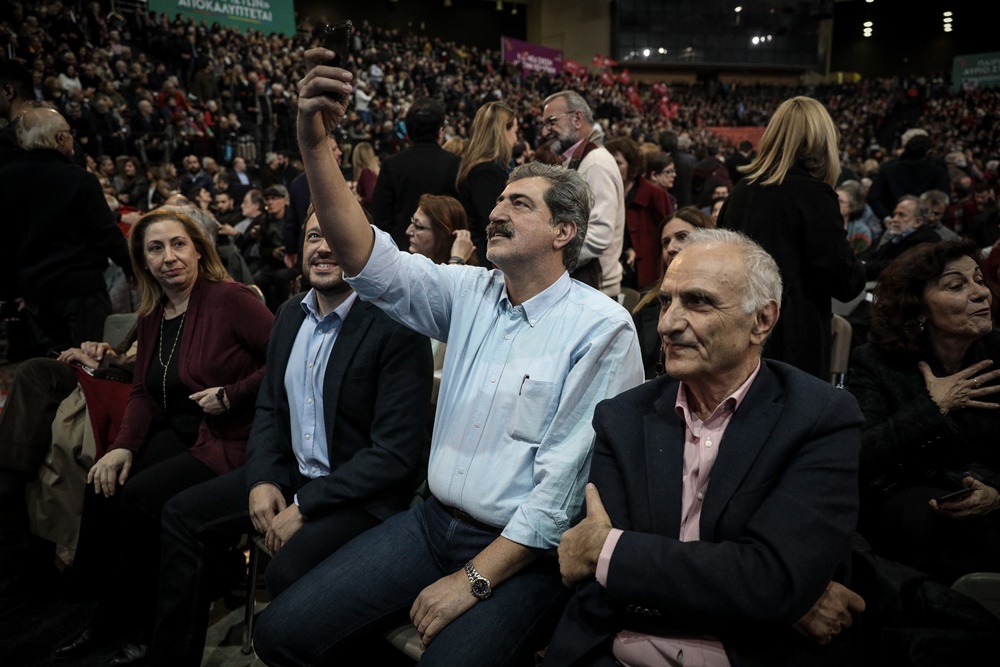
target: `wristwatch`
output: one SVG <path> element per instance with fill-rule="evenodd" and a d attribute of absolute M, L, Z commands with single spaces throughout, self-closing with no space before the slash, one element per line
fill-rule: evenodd
<path fill-rule="evenodd" d="M 465 571 L 469 580 L 472 594 L 480 600 L 486 600 L 491 596 L 492 592 L 490 581 L 481 575 L 474 566 L 471 560 L 465 566 Z"/>
<path fill-rule="evenodd" d="M 216 393 L 215 396 L 217 400 L 227 413 L 230 409 L 225 399 L 225 391 L 224 387 L 220 387 Z"/>

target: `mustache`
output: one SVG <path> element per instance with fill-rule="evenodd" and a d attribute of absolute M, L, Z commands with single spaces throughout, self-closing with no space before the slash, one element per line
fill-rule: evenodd
<path fill-rule="evenodd" d="M 514 228 L 512 223 L 506 222 L 490 222 L 486 228 L 486 234 L 488 239 L 495 234 L 503 236 L 507 238 L 512 238 L 514 234 Z"/>

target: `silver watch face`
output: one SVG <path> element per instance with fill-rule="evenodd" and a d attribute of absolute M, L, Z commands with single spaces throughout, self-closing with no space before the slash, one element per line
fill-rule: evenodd
<path fill-rule="evenodd" d="M 491 588 L 489 582 L 483 578 L 478 578 L 472 582 L 472 592 L 477 598 L 484 599 L 488 598 L 491 594 Z"/>

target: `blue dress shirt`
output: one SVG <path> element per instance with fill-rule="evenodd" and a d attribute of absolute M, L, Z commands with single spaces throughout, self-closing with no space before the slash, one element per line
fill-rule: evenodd
<path fill-rule="evenodd" d="M 503 528 L 502 536 L 528 547 L 552 549 L 581 509 L 594 438 L 591 420 L 597 403 L 643 382 L 640 348 L 630 315 L 611 298 L 574 280 L 566 272 L 547 289 L 517 307 L 508 300 L 502 272 L 483 268 L 435 264 L 426 257 L 400 252 L 390 236 L 376 229 L 373 253 L 360 275 L 347 279 L 362 299 L 374 302 L 396 320 L 418 332 L 447 343 L 433 435 L 428 474 L 430 490 L 442 503 L 463 510 L 481 522 Z"/>
<path fill-rule="evenodd" d="M 352 293 L 339 306 L 324 317 L 320 317 L 315 290 L 310 290 L 300 304 L 306 315 L 294 342 L 284 376 L 284 382 L 289 404 L 292 448 L 301 474 L 311 479 L 328 475 L 330 471 L 329 455 L 323 399 L 323 385 L 330 356 L 344 321 L 355 301 L 356 295 Z"/>

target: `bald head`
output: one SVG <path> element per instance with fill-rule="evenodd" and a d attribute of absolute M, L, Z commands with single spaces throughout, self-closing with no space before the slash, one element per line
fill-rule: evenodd
<path fill-rule="evenodd" d="M 70 127 L 65 119 L 59 112 L 49 108 L 33 108 L 24 112 L 17 128 L 18 144 L 25 150 L 45 149 L 54 149 L 69 157 L 73 156 L 73 140 Z"/>

